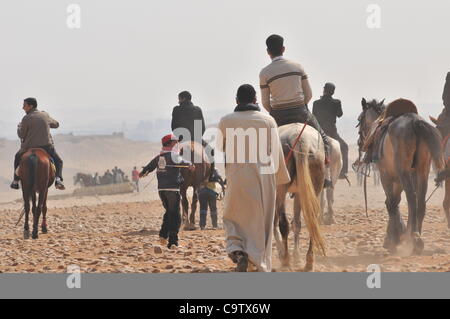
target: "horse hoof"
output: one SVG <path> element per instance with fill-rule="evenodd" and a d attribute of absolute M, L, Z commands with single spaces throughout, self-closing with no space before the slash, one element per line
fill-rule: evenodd
<path fill-rule="evenodd" d="M 385 248 L 391 254 L 395 254 L 397 250 L 393 240 L 386 236 L 383 244 L 383 248 Z"/>
<path fill-rule="evenodd" d="M 329 215 L 326 215 L 324 219 L 324 224 L 326 225 L 330 225 L 335 224 L 335 220 L 333 216 Z"/>
<path fill-rule="evenodd" d="M 24 239 L 29 239 L 30 235 L 29 231 L 27 230 L 25 230 L 23 234 Z"/>
<path fill-rule="evenodd" d="M 415 234 L 415 238 L 414 236 L 413 241 L 414 248 L 413 253 L 416 255 L 421 255 L 424 249 L 424 241 L 419 236 L 421 235 Z"/>
<path fill-rule="evenodd" d="M 47 234 L 48 232 L 47 228 L 44 226 L 42 228 L 42 234 Z"/>
<path fill-rule="evenodd" d="M 38 233 L 33 231 L 31 238 L 32 236 L 32 239 L 38 239 Z"/>
<path fill-rule="evenodd" d="M 303 268 L 302 272 L 311 272 L 315 269 L 314 268 L 312 264 L 308 264 Z"/>
<path fill-rule="evenodd" d="M 191 224 L 188 224 L 184 226 L 184 230 L 187 231 L 192 231 L 196 230 L 196 227 L 195 226 Z"/>

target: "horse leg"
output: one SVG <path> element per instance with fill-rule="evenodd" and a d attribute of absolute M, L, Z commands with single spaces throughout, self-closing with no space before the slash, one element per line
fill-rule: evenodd
<path fill-rule="evenodd" d="M 447 221 L 448 227 L 450 230 L 450 179 L 447 179 L 445 182 L 445 197 L 443 202 L 443 206 Z"/>
<path fill-rule="evenodd" d="M 24 230 L 23 235 L 24 239 L 29 239 L 30 234 L 29 225 L 30 204 L 30 198 L 29 194 L 24 192 L 23 199 L 24 197 L 24 209 L 25 213 Z"/>
<path fill-rule="evenodd" d="M 417 205 L 416 190 L 415 192 L 416 187 L 413 183 L 413 177 L 411 173 L 407 172 L 401 172 L 400 175 L 400 179 L 404 189 L 407 198 L 408 206 L 408 214 L 407 231 L 406 235 L 412 238 L 414 233 L 418 232 L 417 213 Z"/>
<path fill-rule="evenodd" d="M 320 194 L 320 203 L 321 207 L 319 220 L 321 224 L 325 223 L 325 218 L 326 218 L 324 214 L 325 206 L 325 193 L 324 195 L 325 190 L 322 190 Z"/>
<path fill-rule="evenodd" d="M 416 191 L 417 197 L 417 229 L 418 231 L 414 233 L 414 253 L 420 255 L 424 248 L 424 243 L 421 238 L 423 221 L 425 217 L 426 211 L 426 196 L 428 185 L 428 171 L 427 174 L 421 174 L 419 177 L 418 175 L 416 181 L 417 193 Z"/>
<path fill-rule="evenodd" d="M 400 242 L 400 237 L 404 230 L 404 226 L 402 218 L 399 209 L 399 204 L 401 200 L 401 196 L 402 188 L 400 184 L 399 184 L 383 178 L 381 179 L 386 196 L 386 200 L 385 202 L 389 217 L 386 236 L 384 242 L 383 247 L 392 253 L 396 252 L 396 247 Z"/>
<path fill-rule="evenodd" d="M 334 215 L 333 205 L 334 201 L 334 186 L 326 189 L 327 203 L 327 213 L 325 223 L 327 225 L 335 224 Z"/>
<path fill-rule="evenodd" d="M 43 219 L 42 221 L 41 230 L 43 234 L 47 234 L 48 233 L 46 216 L 47 210 L 47 199 L 48 191 L 46 191 L 44 197 L 43 195 L 42 212 Z"/>
<path fill-rule="evenodd" d="M 289 228 L 289 224 L 287 220 L 285 209 L 285 202 L 288 186 L 284 185 L 277 188 L 276 204 L 276 208 L 274 224 L 274 231 L 278 252 L 278 253 L 282 268 L 288 268 L 289 266 L 288 239 Z M 281 238 L 279 237 L 281 233 Z"/>
<path fill-rule="evenodd" d="M 33 218 L 33 222 L 32 239 L 37 239 L 38 237 L 38 226 L 40 211 L 40 205 L 38 204 L 36 204 L 36 193 L 33 193 L 32 196 L 32 204 Z"/>
<path fill-rule="evenodd" d="M 181 195 L 182 213 L 182 224 L 184 225 L 184 229 L 187 230 L 188 226 L 188 215 L 189 203 L 187 197 L 187 189 L 183 187 L 181 187 L 180 191 Z"/>
<path fill-rule="evenodd" d="M 292 226 L 293 224 L 294 238 L 294 250 L 293 254 L 294 262 L 295 264 L 299 262 L 300 260 L 300 253 L 299 242 L 300 238 L 301 222 L 301 212 L 300 199 L 298 193 L 296 193 L 294 199 L 294 216 Z"/>
<path fill-rule="evenodd" d="M 310 241 L 308 251 L 306 257 L 306 263 L 303 271 L 306 272 L 308 272 L 313 271 L 314 267 L 314 253 L 312 240 L 310 238 Z"/>
<path fill-rule="evenodd" d="M 195 215 L 197 207 L 198 199 L 197 189 L 194 186 L 193 190 L 193 194 L 191 206 L 191 212 L 189 217 L 190 225 L 192 229 L 195 229 Z"/>

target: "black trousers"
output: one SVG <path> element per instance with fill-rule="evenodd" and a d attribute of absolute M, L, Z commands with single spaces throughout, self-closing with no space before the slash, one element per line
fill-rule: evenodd
<path fill-rule="evenodd" d="M 35 148 L 40 148 L 46 151 L 53 160 L 56 168 L 56 177 L 58 177 L 62 180 L 63 180 L 62 176 L 63 162 L 62 160 L 55 150 L 53 146 L 54 145 L 46 145 L 48 146 L 43 146 L 37 147 Z M 16 169 L 19 167 L 21 158 L 25 151 L 20 151 L 16 153 L 14 163 L 14 180 L 18 180 L 17 176 L 15 174 Z"/>
<path fill-rule="evenodd" d="M 330 147 L 329 146 L 329 142 L 327 136 L 320 126 L 317 120 L 313 114 L 309 110 L 306 105 L 305 106 L 301 106 L 278 110 L 275 109 L 270 112 L 270 114 L 275 120 L 278 126 L 295 123 L 306 123 L 311 126 L 315 128 L 320 134 L 325 146 L 325 151 L 328 157 Z"/>
<path fill-rule="evenodd" d="M 339 135 L 336 129 L 333 129 L 329 130 L 325 129 L 325 133 L 330 137 L 338 141 L 340 145 L 343 161 L 342 173 L 347 174 L 348 172 L 348 155 L 349 149 L 348 145 Z"/>
<path fill-rule="evenodd" d="M 163 222 L 160 231 L 159 236 L 163 238 L 168 239 L 168 246 L 174 245 L 178 245 L 178 232 L 181 224 L 180 205 L 180 201 L 181 197 L 179 192 L 175 191 L 159 191 L 159 195 L 163 205 L 165 212 L 163 218 Z"/>
<path fill-rule="evenodd" d="M 206 223 L 208 208 L 209 206 L 213 227 L 217 227 L 217 193 L 210 189 L 205 187 L 198 191 L 198 196 L 200 204 L 200 227 L 205 227 Z"/>

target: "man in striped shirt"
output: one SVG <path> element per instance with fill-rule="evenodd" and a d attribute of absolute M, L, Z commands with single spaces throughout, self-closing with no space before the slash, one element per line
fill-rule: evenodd
<path fill-rule="evenodd" d="M 301 65 L 283 57 L 285 49 L 283 42 L 285 41 L 280 35 L 271 35 L 266 39 L 267 52 L 273 61 L 260 72 L 260 82 L 262 103 L 264 107 L 276 121 L 279 126 L 298 122 L 302 123 L 306 123 L 318 130 L 323 140 L 325 147 L 326 162 L 328 165 L 329 159 L 329 143 L 326 135 L 321 128 L 316 119 L 308 109 L 307 104 L 312 99 L 312 91 L 308 81 L 308 77 Z"/>

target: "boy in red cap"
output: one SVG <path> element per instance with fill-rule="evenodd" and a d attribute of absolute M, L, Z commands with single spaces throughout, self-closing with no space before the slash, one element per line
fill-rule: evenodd
<path fill-rule="evenodd" d="M 139 177 L 143 177 L 157 168 L 157 174 L 159 195 L 165 210 L 165 212 L 159 236 L 162 243 L 164 244 L 168 243 L 166 247 L 178 246 L 178 232 L 181 223 L 180 208 L 180 185 L 182 181 L 180 170 L 183 167 L 191 169 L 195 168 L 191 163 L 182 159 L 177 150 L 174 149 L 178 142 L 178 138 L 172 134 L 168 134 L 162 138 L 162 151 L 140 172 Z"/>

